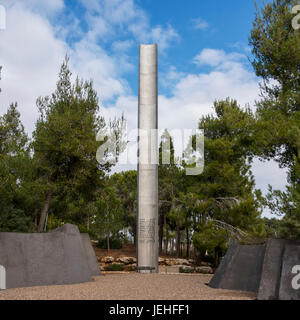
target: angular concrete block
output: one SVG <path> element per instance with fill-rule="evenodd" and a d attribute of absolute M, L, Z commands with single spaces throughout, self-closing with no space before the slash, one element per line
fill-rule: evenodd
<path fill-rule="evenodd" d="M 260 285 L 258 295 L 258 300 L 273 300 L 278 298 L 278 293 L 281 274 L 282 260 L 283 252 L 285 244 L 285 240 L 279 239 L 268 239 L 266 246 L 266 250 L 264 260 Z"/>
<path fill-rule="evenodd" d="M 94 250 L 91 243 L 89 235 L 86 233 L 82 234 L 81 233 L 81 237 L 82 241 L 85 251 L 87 259 L 88 264 L 93 276 L 97 276 L 101 275 L 99 266 L 98 261 L 95 254 Z"/>
<path fill-rule="evenodd" d="M 86 247 L 83 242 L 78 227 L 70 224 L 67 224 L 49 233 L 22 234 L 18 233 L 0 233 L 0 263 L 6 270 L 6 288 L 11 288 L 35 286 L 50 285 L 72 284 L 91 281 L 95 269 L 91 270 L 87 257 L 92 253 L 86 253 Z"/>
<path fill-rule="evenodd" d="M 215 288 L 222 288 L 223 286 L 223 284 L 222 283 L 225 277 L 226 272 L 227 274 L 227 269 L 230 264 L 231 266 L 232 260 L 238 248 L 238 245 L 231 245 L 222 260 L 214 275 L 209 284 L 210 287 Z"/>
<path fill-rule="evenodd" d="M 209 285 L 214 288 L 234 290 L 243 291 L 258 292 L 265 250 L 265 245 L 233 245 L 228 251 L 211 281 Z"/>
<path fill-rule="evenodd" d="M 266 245 L 234 245 L 230 247 L 216 272 L 209 285 L 214 288 L 258 292 L 257 300 L 300 300 L 300 242 L 280 239 L 269 239 Z"/>

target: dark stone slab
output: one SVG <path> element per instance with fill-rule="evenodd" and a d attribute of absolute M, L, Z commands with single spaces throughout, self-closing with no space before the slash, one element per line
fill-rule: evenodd
<path fill-rule="evenodd" d="M 257 300 L 300 300 L 300 288 L 298 288 L 300 284 L 300 242 L 280 239 L 269 239 L 266 245 L 234 245 L 230 247 L 211 281 L 209 285 L 214 288 L 258 292 Z"/>
<path fill-rule="evenodd" d="M 231 265 L 232 261 L 233 258 L 237 251 L 238 247 L 238 245 L 231 245 L 228 250 L 226 254 L 222 260 L 214 275 L 209 284 L 210 287 L 215 288 L 222 288 L 223 284 L 224 276 L 227 272 L 228 267 Z"/>
<path fill-rule="evenodd" d="M 265 245 L 233 245 L 228 251 L 210 283 L 210 286 L 214 288 L 234 290 L 243 291 L 258 292 L 265 251 Z"/>
<path fill-rule="evenodd" d="M 70 284 L 91 281 L 92 272 L 90 269 L 84 245 L 77 226 L 68 224 L 52 232 L 48 233 L 22 234 L 18 233 L 0 233 L 0 263 L 6 270 L 6 288 L 12 288 L 34 286 L 51 285 Z"/>
<path fill-rule="evenodd" d="M 280 282 L 282 263 L 283 253 L 285 244 L 285 240 L 279 239 L 269 239 L 266 245 L 266 249 L 262 272 L 261 280 L 257 300 L 271 300 L 278 299 L 278 294 Z"/>

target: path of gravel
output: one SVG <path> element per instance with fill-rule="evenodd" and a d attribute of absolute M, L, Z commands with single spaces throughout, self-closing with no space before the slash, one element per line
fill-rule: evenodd
<path fill-rule="evenodd" d="M 0 291 L 0 300 L 251 300 L 256 298 L 255 294 L 251 293 L 212 289 L 205 284 L 209 282 L 211 275 L 165 274 L 150 274 L 150 275 L 130 273 L 131 274 L 106 274 L 95 278 L 93 282 L 73 285 L 55 286 L 9 289 L 4 291 Z"/>

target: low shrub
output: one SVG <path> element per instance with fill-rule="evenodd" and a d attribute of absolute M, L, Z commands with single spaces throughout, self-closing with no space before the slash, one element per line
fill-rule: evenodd
<path fill-rule="evenodd" d="M 127 266 L 126 268 L 126 272 L 127 271 L 131 272 L 136 271 L 136 267 L 134 266 Z"/>
<path fill-rule="evenodd" d="M 124 268 L 124 264 L 117 264 L 113 263 L 115 264 L 110 264 L 104 267 L 104 271 L 124 271 L 125 267 Z"/>

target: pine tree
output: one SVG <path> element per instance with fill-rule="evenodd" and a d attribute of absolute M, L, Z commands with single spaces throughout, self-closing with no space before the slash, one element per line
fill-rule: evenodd
<path fill-rule="evenodd" d="M 39 228 L 40 232 L 44 230 L 45 222 L 49 209 L 53 203 L 52 212 L 58 218 L 81 225 L 86 225 L 89 202 L 94 201 L 96 190 L 101 186 L 103 178 L 110 169 L 111 163 L 99 164 L 96 159 L 96 153 L 100 143 L 96 141 L 97 131 L 105 129 L 105 123 L 103 118 L 99 116 L 99 101 L 91 81 L 84 81 L 77 78 L 72 85 L 71 78 L 71 72 L 68 65 L 68 57 L 61 66 L 56 90 L 50 97 L 40 98 L 37 101 L 39 116 L 33 136 L 34 158 L 36 165 L 37 175 L 43 184 L 44 196 L 44 203 L 40 217 Z"/>
<path fill-rule="evenodd" d="M 275 159 L 281 167 L 288 168 L 288 185 L 285 192 L 270 189 L 268 197 L 268 204 L 273 212 L 284 215 L 285 232 L 281 235 L 290 238 L 300 238 L 300 125 L 300 31 L 293 29 L 292 24 L 293 15 L 290 9 L 299 2 L 292 0 L 275 0 L 264 5 L 261 12 L 258 8 L 249 40 L 254 58 L 252 62 L 255 72 L 264 81 L 261 88 L 262 99 L 258 104 L 257 114 L 256 153 L 265 159 Z"/>
<path fill-rule="evenodd" d="M 217 251 L 224 249 L 232 234 L 227 232 L 227 240 L 222 232 L 218 233 L 218 227 L 237 231 L 239 236 L 245 232 L 251 236 L 264 236 L 264 229 L 260 215 L 262 211 L 260 191 L 254 189 L 255 184 L 251 169 L 252 156 L 250 147 L 253 143 L 253 131 L 255 127 L 255 119 L 249 108 L 241 109 L 235 100 L 228 100 L 218 101 L 214 103 L 215 115 L 202 116 L 198 127 L 204 130 L 205 142 L 205 164 L 203 174 L 196 176 L 186 176 L 187 193 L 186 206 L 192 208 L 191 199 L 193 199 L 194 207 L 191 212 L 194 232 L 193 241 L 194 245 L 198 250 L 198 263 L 202 259 L 206 250 L 200 242 L 203 237 L 202 232 L 207 235 L 211 234 L 211 239 L 207 239 L 207 245 L 211 246 L 215 242 L 214 238 L 219 234 L 224 243 L 218 243 Z"/>
<path fill-rule="evenodd" d="M 24 128 L 20 120 L 20 115 L 17 109 L 17 104 L 11 104 L 6 113 L 0 117 L 0 231 L 21 231 L 25 232 L 32 229 L 33 225 L 31 207 L 32 203 L 28 200 L 26 192 L 28 188 L 28 176 L 31 166 L 31 160 L 28 142 L 28 138 L 24 131 Z"/>

